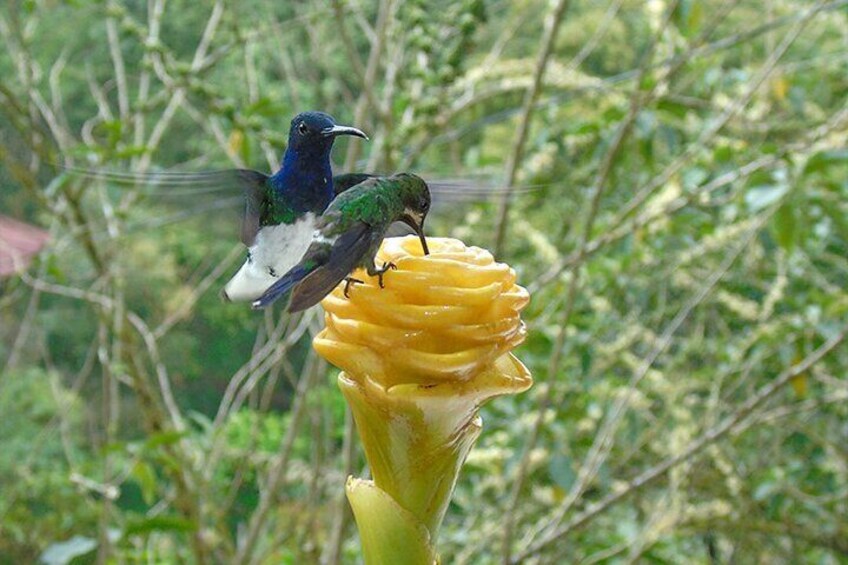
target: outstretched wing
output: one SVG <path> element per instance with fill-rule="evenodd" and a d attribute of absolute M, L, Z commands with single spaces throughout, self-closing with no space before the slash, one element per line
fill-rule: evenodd
<path fill-rule="evenodd" d="M 501 198 L 507 195 L 511 198 L 532 194 L 543 189 L 547 185 L 534 185 L 518 186 L 510 188 L 491 179 L 467 177 L 469 178 L 439 178 L 427 180 L 428 187 L 437 206 L 450 205 L 456 202 L 465 202 L 484 201 L 491 197 L 496 198 Z M 333 183 L 334 192 L 336 196 L 369 179 L 377 177 L 391 176 L 371 173 L 346 173 L 334 176 Z"/>
<path fill-rule="evenodd" d="M 247 247 L 252 244 L 262 224 L 262 216 L 266 208 L 268 175 L 251 169 L 228 169 L 194 172 L 157 171 L 139 172 L 125 172 L 71 167 L 62 169 L 71 176 L 84 179 L 100 180 L 111 185 L 132 188 L 152 197 L 156 204 L 163 204 L 174 211 L 127 223 L 127 232 L 145 231 L 188 220 L 194 217 L 225 210 L 235 211 L 239 206 L 243 207 L 241 222 L 240 239 Z M 520 186 L 509 189 L 484 177 L 427 180 L 433 199 L 433 207 L 438 213 L 447 214 L 462 208 L 457 203 L 482 201 L 492 198 L 501 198 L 508 193 L 512 198 L 540 192 L 546 185 Z M 379 175 L 363 173 L 349 173 L 334 176 L 334 189 L 336 196 L 368 179 Z M 392 235 L 408 233 L 394 225 L 391 230 Z"/>
<path fill-rule="evenodd" d="M 248 248 L 253 244 L 261 226 L 263 212 L 267 209 L 268 199 L 268 175 L 252 170 L 239 170 L 238 177 L 240 186 L 243 190 L 245 199 L 245 206 L 241 229 L 241 240 Z"/>
<path fill-rule="evenodd" d="M 139 173 L 77 168 L 65 168 L 68 174 L 79 178 L 104 181 L 108 184 L 134 188 L 147 195 L 155 197 L 157 202 L 174 201 L 183 203 L 186 209 L 178 212 L 171 218 L 156 218 L 149 228 L 173 221 L 179 221 L 193 215 L 211 210 L 236 206 L 241 202 L 239 195 L 243 197 L 244 207 L 240 237 L 241 241 L 248 246 L 252 244 L 261 225 L 262 214 L 266 207 L 268 175 L 251 169 L 228 169 L 200 172 L 185 172 L 155 171 Z"/>
<path fill-rule="evenodd" d="M 374 228 L 363 222 L 358 222 L 353 227 L 337 238 L 330 251 L 329 256 L 324 264 L 307 276 L 298 284 L 294 288 L 288 308 L 288 312 L 297 312 L 315 305 L 334 289 L 340 282 L 344 280 L 357 265 L 361 263 L 363 258 L 368 251 L 374 234 Z"/>
<path fill-rule="evenodd" d="M 335 196 L 339 195 L 352 187 L 378 175 L 363 173 L 344 173 L 346 174 L 335 175 L 333 178 L 333 188 Z"/>
<path fill-rule="evenodd" d="M 223 194 L 231 196 L 248 187 L 255 186 L 254 178 L 259 178 L 264 182 L 268 175 L 249 169 L 228 169 L 194 172 L 155 171 L 145 172 L 128 172 L 68 167 L 63 170 L 77 177 L 102 180 L 117 185 L 141 187 L 158 196 L 177 193 L 182 195 Z M 551 184 L 521 185 L 510 188 L 487 176 L 448 178 L 419 173 L 426 178 L 432 194 L 439 200 L 447 201 L 460 200 L 485 200 L 488 196 L 501 197 L 505 194 L 517 196 L 535 193 L 551 186 Z M 346 173 L 333 176 L 334 190 L 336 195 L 372 177 L 389 175 L 370 173 Z"/>

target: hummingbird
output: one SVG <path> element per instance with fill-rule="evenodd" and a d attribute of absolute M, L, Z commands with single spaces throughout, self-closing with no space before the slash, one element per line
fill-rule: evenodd
<path fill-rule="evenodd" d="M 389 177 L 366 173 L 351 173 L 332 176 L 330 154 L 335 138 L 340 135 L 350 135 L 368 139 L 365 133 L 354 127 L 338 125 L 333 117 L 323 112 L 311 111 L 298 114 L 291 122 L 287 147 L 278 170 L 271 175 L 251 169 L 229 169 L 195 172 L 126 172 L 63 167 L 69 174 L 135 187 L 145 184 L 154 190 L 158 202 L 169 196 L 188 195 L 192 198 L 192 207 L 169 216 L 155 217 L 141 223 L 140 227 L 153 227 L 180 220 L 197 213 L 241 204 L 243 208 L 240 239 L 248 249 L 246 260 L 235 274 L 225 285 L 220 294 L 226 301 L 254 301 L 297 263 L 309 247 L 317 220 L 333 199 L 347 190 L 370 179 Z M 504 192 L 498 185 L 488 185 L 473 179 L 436 179 L 427 189 L 445 205 L 466 200 L 479 200 Z M 234 196 L 202 202 L 195 197 L 223 192 Z M 538 187 L 510 188 L 512 194 L 535 191 Z"/>
<path fill-rule="evenodd" d="M 423 227 L 431 202 L 430 190 L 424 180 L 410 173 L 402 173 L 387 177 L 370 177 L 337 196 L 318 220 L 307 250 L 301 260 L 275 282 L 252 304 L 255 309 L 266 307 L 291 291 L 291 297 L 287 310 L 291 312 L 301 311 L 318 303 L 340 283 L 346 281 L 344 293 L 347 297 L 350 284 L 364 282 L 349 276 L 356 267 L 363 267 L 369 276 L 378 277 L 380 287 L 384 288 L 383 277 L 387 271 L 397 267 L 391 263 L 384 263 L 380 268 L 375 265 L 376 254 L 390 226 L 395 222 L 404 222 L 418 234 L 425 255 L 429 253 Z"/>
<path fill-rule="evenodd" d="M 330 154 L 335 138 L 340 135 L 350 135 L 368 139 L 365 133 L 354 127 L 338 125 L 332 116 L 325 113 L 312 111 L 298 114 L 291 122 L 287 147 L 278 171 L 271 176 L 255 171 L 239 169 L 236 173 L 245 193 L 245 208 L 240 239 L 248 247 L 247 258 L 241 267 L 223 288 L 222 297 L 229 301 L 255 300 L 302 257 L 309 245 L 318 219 L 335 196 Z"/>

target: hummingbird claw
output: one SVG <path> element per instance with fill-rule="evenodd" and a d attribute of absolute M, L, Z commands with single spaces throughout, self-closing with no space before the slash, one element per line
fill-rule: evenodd
<path fill-rule="evenodd" d="M 383 281 L 383 277 L 385 273 L 389 270 L 396 270 L 397 266 L 393 263 L 389 262 L 384 262 L 381 270 L 377 274 L 378 278 L 378 282 L 381 289 L 385 287 Z"/>
<path fill-rule="evenodd" d="M 347 277 L 345 280 L 345 286 L 343 290 L 343 295 L 344 293 L 345 298 L 349 299 L 349 289 L 351 285 L 355 283 L 357 284 L 361 284 L 365 281 L 351 277 Z"/>

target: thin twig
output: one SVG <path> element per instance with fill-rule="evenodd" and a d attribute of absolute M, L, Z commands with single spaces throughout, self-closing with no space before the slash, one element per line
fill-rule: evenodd
<path fill-rule="evenodd" d="M 506 189 L 501 200 L 499 209 L 494 242 L 494 256 L 501 256 L 506 235 L 508 216 L 513 188 L 517 175 L 518 169 L 524 154 L 524 148 L 536 102 L 541 90 L 543 77 L 559 31 L 563 16 L 569 4 L 569 0 L 557 0 L 546 20 L 545 30 L 536 64 L 534 68 L 532 82 L 525 95 L 522 111 L 512 149 L 507 162 L 505 175 L 506 179 Z"/>
<path fill-rule="evenodd" d="M 506 513 L 504 519 L 504 534 L 502 550 L 502 563 L 509 563 L 512 558 L 512 545 L 518 504 L 523 486 L 528 474 L 530 465 L 530 455 L 535 446 L 539 436 L 546 411 L 553 398 L 554 392 L 553 384 L 557 374 L 564 347 L 570 318 L 572 314 L 581 278 L 580 270 L 575 269 L 566 294 L 566 300 L 558 325 L 558 331 L 549 362 L 545 390 L 539 402 L 538 413 L 528 438 L 524 443 L 522 455 L 511 490 Z M 614 164 L 619 154 L 640 110 L 653 94 L 654 90 L 646 94 L 641 91 L 637 79 L 636 87 L 631 95 L 628 114 L 618 127 L 609 147 L 604 156 L 592 189 L 592 199 L 581 231 L 579 249 L 583 249 L 591 234 L 600 205 L 600 201 L 605 189 Z M 642 72 L 647 72 L 653 52 L 674 10 L 676 3 L 668 9 L 659 31 L 643 59 Z"/>
<path fill-rule="evenodd" d="M 322 565 L 338 565 L 341 561 L 341 555 L 342 545 L 345 539 L 345 532 L 351 516 L 346 496 L 342 493 L 338 498 L 334 509 L 329 544 L 328 542 L 326 555 L 322 557 Z M 343 474 L 345 478 L 351 476 L 354 470 L 356 450 L 355 435 L 355 426 L 350 408 L 346 406 L 345 417 L 345 429 L 342 449 L 343 465 Z"/>
<path fill-rule="evenodd" d="M 122 121 L 128 119 L 130 111 L 129 98 L 125 66 L 123 56 L 120 45 L 117 22 L 115 17 L 108 17 L 106 21 L 106 25 L 110 56 L 112 60 L 115 82 L 117 89 L 119 114 Z M 118 5 L 111 1 L 107 9 L 116 10 Z"/>
<path fill-rule="evenodd" d="M 640 383 L 660 356 L 667 350 L 676 332 L 696 307 L 700 305 L 752 241 L 770 215 L 766 214 L 757 220 L 739 244 L 724 259 L 720 265 L 678 312 L 662 333 L 657 344 L 652 351 L 644 360 L 629 382 L 625 394 L 618 396 L 614 405 L 608 412 L 603 425 L 596 434 L 591 447 L 580 468 L 575 482 L 546 528 L 556 527 L 594 478 L 613 445 L 614 434 Z"/>
<path fill-rule="evenodd" d="M 291 411 L 291 420 L 280 445 L 279 452 L 268 472 L 268 476 L 262 487 L 259 504 L 250 519 L 245 536 L 239 545 L 234 562 L 248 564 L 254 562 L 254 554 L 261 530 L 264 526 L 271 506 L 278 496 L 278 491 L 284 481 L 289 459 L 294 442 L 306 411 L 306 398 L 312 382 L 324 365 L 313 356 L 312 365 L 301 378 L 296 391 Z"/>
<path fill-rule="evenodd" d="M 365 74 L 362 78 L 363 91 L 358 100 L 354 111 L 353 126 L 363 127 L 366 112 L 369 107 L 368 101 L 369 95 L 366 91 L 373 90 L 386 43 L 389 27 L 392 19 L 391 15 L 394 8 L 394 0 L 381 0 L 375 25 L 376 35 L 372 43 L 365 70 Z M 348 171 L 352 170 L 361 150 L 361 144 L 353 143 L 348 146 L 348 151 L 345 159 L 344 170 Z M 374 96 L 372 91 L 370 97 Z"/>
<path fill-rule="evenodd" d="M 568 522 L 514 557 L 512 563 L 516 565 L 533 556 L 587 523 L 594 517 L 618 502 L 662 477 L 670 470 L 682 463 L 687 462 L 707 447 L 735 430 L 764 403 L 782 389 L 794 378 L 808 371 L 844 341 L 848 328 L 843 326 L 839 331 L 812 353 L 801 361 L 785 370 L 767 384 L 760 388 L 718 425 L 706 431 L 678 454 L 663 461 L 640 474 L 624 487 L 608 495 L 601 500 L 591 505 Z"/>

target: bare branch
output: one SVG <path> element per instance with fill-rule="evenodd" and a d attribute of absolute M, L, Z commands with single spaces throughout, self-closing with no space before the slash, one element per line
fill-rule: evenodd
<path fill-rule="evenodd" d="M 494 247 L 494 256 L 501 256 L 506 235 L 508 216 L 513 187 L 515 182 L 519 165 L 523 157 L 524 149 L 532 115 L 535 108 L 536 101 L 540 93 L 547 64 L 555 43 L 563 16 L 569 4 L 569 0 L 557 0 L 546 20 L 545 33 L 541 42 L 540 50 L 534 70 L 532 82 L 526 93 L 513 147 L 507 162 L 505 175 L 507 188 L 501 200 L 498 215 Z"/>
<path fill-rule="evenodd" d="M 594 517 L 618 502 L 662 477 L 670 470 L 696 456 L 705 448 L 740 428 L 746 419 L 797 376 L 808 371 L 844 341 L 848 328 L 843 327 L 812 353 L 796 364 L 788 368 L 767 384 L 759 389 L 718 425 L 706 431 L 678 454 L 665 460 L 645 471 L 632 480 L 623 488 L 611 493 L 598 502 L 592 504 L 568 522 L 533 544 L 514 558 L 512 563 L 517 564 L 538 553 L 587 523 Z"/>

